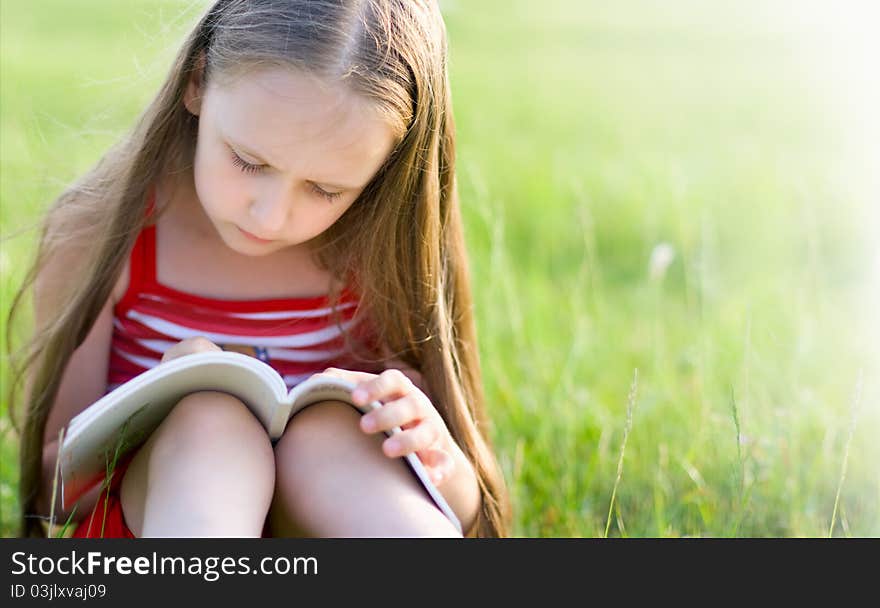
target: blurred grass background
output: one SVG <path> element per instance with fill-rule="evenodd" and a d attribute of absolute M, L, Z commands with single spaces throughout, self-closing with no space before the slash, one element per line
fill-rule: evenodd
<path fill-rule="evenodd" d="M 493 440 L 514 500 L 516 536 L 814 536 L 880 536 L 880 318 L 880 179 L 877 76 L 870 73 L 868 3 L 819 1 L 659 2 L 649 0 L 597 1 L 441 0 L 450 37 L 452 83 L 458 132 L 459 184 L 471 257 L 480 346 Z M 3 0 L 0 18 L 0 198 L 2 323 L 34 249 L 36 231 L 26 230 L 67 183 L 85 170 L 124 131 L 158 86 L 182 37 L 206 4 L 168 0 L 106 1 Z M 18 470 L 16 437 L 3 402 L 0 414 L 0 535 L 15 534 Z M 0 377 L 9 382 L 5 358 Z"/>

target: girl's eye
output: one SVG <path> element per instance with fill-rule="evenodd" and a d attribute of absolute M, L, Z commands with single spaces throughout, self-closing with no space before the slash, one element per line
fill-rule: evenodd
<path fill-rule="evenodd" d="M 315 193 L 331 202 L 340 197 L 342 193 L 341 192 L 333 193 L 327 192 L 316 185 L 312 183 L 311 186 L 312 189 Z"/>
<path fill-rule="evenodd" d="M 249 163 L 241 158 L 238 154 L 231 150 L 232 157 L 232 161 L 234 165 L 239 167 L 244 173 L 255 174 L 261 172 L 265 167 L 265 165 L 258 165 Z"/>

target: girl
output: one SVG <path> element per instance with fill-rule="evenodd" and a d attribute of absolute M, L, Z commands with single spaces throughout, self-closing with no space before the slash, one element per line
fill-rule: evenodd
<path fill-rule="evenodd" d="M 186 40 L 163 87 L 132 130 L 86 176 L 59 196 L 46 217 L 36 261 L 14 302 L 10 319 L 27 288 L 34 286 L 36 331 L 14 372 L 16 380 L 29 377 L 21 439 L 22 535 L 41 536 L 50 510 L 59 431 L 76 414 L 127 379 L 168 359 L 207 349 L 241 350 L 269 361 L 292 386 L 315 373 L 335 374 L 357 383 L 356 399 L 382 401 L 385 407 L 362 418 L 351 406 L 325 401 L 297 414 L 274 446 L 244 404 L 229 395 L 204 391 L 183 398 L 147 441 L 114 469 L 104 496 L 100 484 L 77 506 L 75 536 L 339 536 L 452 535 L 456 533 L 399 457 L 415 451 L 469 536 L 504 536 L 509 514 L 504 484 L 488 442 L 466 256 L 454 176 L 454 128 L 447 72 L 445 29 L 435 0 L 219 0 L 209 9 Z M 396 426 L 405 430 L 391 439 L 381 432 Z M 56 522 L 68 518 L 57 502 Z"/>

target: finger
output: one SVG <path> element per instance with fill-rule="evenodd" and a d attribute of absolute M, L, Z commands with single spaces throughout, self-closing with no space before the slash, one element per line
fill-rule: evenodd
<path fill-rule="evenodd" d="M 198 336 L 198 337 L 189 338 L 175 344 L 164 353 L 161 362 L 163 362 L 189 354 L 201 352 L 218 351 L 222 351 L 221 348 L 205 337 Z"/>
<path fill-rule="evenodd" d="M 432 448 L 418 451 L 417 455 L 424 465 L 434 483 L 438 484 L 444 480 L 451 477 L 455 468 L 455 462 L 451 454 L 444 450 Z"/>
<path fill-rule="evenodd" d="M 374 374 L 353 370 L 348 370 L 332 367 L 331 367 L 324 370 L 321 374 L 326 375 L 339 377 L 357 383 L 366 381 L 377 376 Z"/>
<path fill-rule="evenodd" d="M 375 377 L 375 374 L 370 374 L 365 372 L 361 372 L 350 370 L 346 370 L 335 368 L 327 368 L 326 370 L 312 376 L 322 376 L 332 378 L 338 378 L 355 385 L 355 389 L 359 385 Z"/>
<path fill-rule="evenodd" d="M 397 369 L 407 377 L 416 387 L 425 392 L 425 383 L 422 374 L 417 369 L 405 366 L 401 361 L 399 365 L 388 365 L 386 369 Z"/>
<path fill-rule="evenodd" d="M 400 457 L 416 451 L 426 449 L 433 445 L 439 438 L 440 434 L 436 426 L 425 421 L 410 429 L 395 433 L 389 438 L 383 442 L 383 451 L 389 457 Z"/>
<path fill-rule="evenodd" d="M 391 430 L 395 427 L 400 427 L 420 420 L 425 417 L 426 411 L 417 393 L 412 392 L 399 399 L 387 403 L 381 407 L 363 416 L 360 421 L 362 430 L 368 433 Z"/>
<path fill-rule="evenodd" d="M 389 369 L 359 385 L 352 395 L 356 404 L 362 405 L 374 400 L 386 401 L 402 397 L 416 388 L 411 382 L 401 371 L 394 369 Z"/>

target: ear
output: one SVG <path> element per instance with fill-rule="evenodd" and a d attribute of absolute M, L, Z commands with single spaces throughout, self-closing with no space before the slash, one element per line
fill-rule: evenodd
<path fill-rule="evenodd" d="M 184 92 L 183 102 L 188 111 L 195 116 L 200 116 L 201 105 L 204 89 L 204 80 L 205 56 L 204 50 L 200 52 L 195 61 L 195 68 L 191 74 L 190 79 Z"/>

